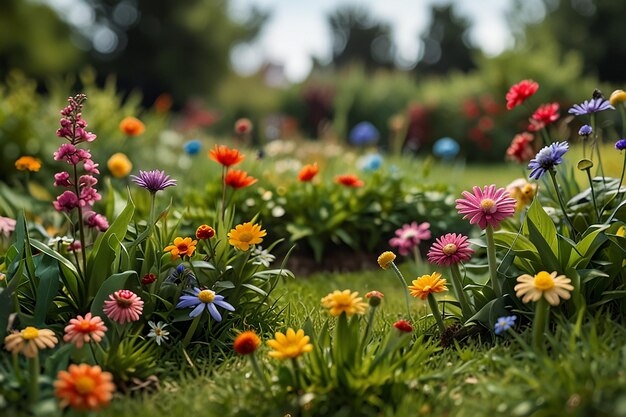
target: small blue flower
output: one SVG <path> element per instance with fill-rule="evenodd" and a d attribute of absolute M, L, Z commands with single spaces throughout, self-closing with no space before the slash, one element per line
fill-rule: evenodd
<path fill-rule="evenodd" d="M 202 145 L 200 141 L 201 140 L 193 139 L 195 140 L 190 140 L 186 142 L 183 146 L 184 151 L 189 155 L 195 155 L 199 153 L 201 149 Z"/>
<path fill-rule="evenodd" d="M 362 171 L 369 172 L 378 170 L 382 166 L 383 162 L 383 156 L 377 153 L 372 153 L 364 156 L 360 159 L 359 164 Z"/>
<path fill-rule="evenodd" d="M 578 116 L 598 112 L 610 109 L 614 110 L 615 108 L 611 105 L 609 101 L 601 97 L 597 98 L 593 98 L 590 100 L 585 100 L 583 103 L 574 105 L 573 107 L 568 110 L 568 113 L 573 114 Z"/>
<path fill-rule="evenodd" d="M 361 122 L 353 127 L 349 134 L 349 139 L 352 144 L 359 146 L 361 146 L 375 143 L 379 138 L 379 132 L 374 125 L 368 122 Z"/>
<path fill-rule="evenodd" d="M 615 148 L 620 151 L 626 149 L 626 139 L 619 139 L 615 144 Z"/>
<path fill-rule="evenodd" d="M 528 169 L 531 170 L 529 177 L 538 180 L 544 175 L 546 171 L 550 170 L 555 166 L 561 164 L 563 161 L 562 157 L 569 150 L 569 144 L 566 142 L 556 142 L 543 148 L 537 153 L 536 157 L 529 162 Z"/>
<path fill-rule="evenodd" d="M 174 271 L 170 273 L 164 282 L 166 284 L 174 284 L 179 285 L 185 281 L 185 288 L 194 287 L 198 286 L 197 280 L 192 270 L 186 270 L 183 264 L 179 264 Z"/>
<path fill-rule="evenodd" d="M 498 318 L 496 322 L 494 327 L 494 331 L 496 335 L 499 335 L 506 331 L 507 331 L 513 327 L 517 318 L 517 316 L 505 316 Z"/>
<path fill-rule="evenodd" d="M 578 136 L 587 136 L 591 135 L 592 131 L 592 127 L 588 125 L 583 125 L 579 130 L 578 134 L 580 135 Z"/>
<path fill-rule="evenodd" d="M 176 306 L 176 308 L 184 308 L 195 307 L 188 316 L 194 318 L 200 315 L 206 309 L 215 320 L 219 322 L 223 319 L 216 307 L 217 306 L 221 307 L 229 311 L 235 311 L 235 309 L 232 305 L 225 301 L 223 296 L 216 294 L 213 290 L 205 289 L 201 290 L 196 287 L 189 293 L 180 297 L 179 302 Z"/>
<path fill-rule="evenodd" d="M 454 158 L 458 154 L 460 150 L 460 146 L 454 139 L 447 137 L 443 137 L 436 141 L 433 147 L 433 151 L 434 155 L 441 158 L 446 160 L 450 160 Z"/>

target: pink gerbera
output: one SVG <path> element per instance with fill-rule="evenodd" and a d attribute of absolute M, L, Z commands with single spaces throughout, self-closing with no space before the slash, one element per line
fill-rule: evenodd
<path fill-rule="evenodd" d="M 461 193 L 465 198 L 456 200 L 456 208 L 460 214 L 464 215 L 463 219 L 469 219 L 470 224 L 478 224 L 481 229 L 486 229 L 488 224 L 496 229 L 502 220 L 513 215 L 515 211 L 516 200 L 510 197 L 509 193 L 503 188 L 496 189 L 496 185 L 493 184 L 489 186 L 485 186 L 483 190 L 478 186 L 473 187 L 473 194 L 467 191 Z"/>
<path fill-rule="evenodd" d="M 92 340 L 97 343 L 101 341 L 107 329 L 102 320 L 99 316 L 94 316 L 90 313 L 87 313 L 84 318 L 80 314 L 75 318 L 70 320 L 70 324 L 65 327 L 65 334 L 63 338 L 64 341 L 74 343 L 79 350 L 85 343 L 88 343 Z"/>
<path fill-rule="evenodd" d="M 142 313 L 144 303 L 139 296 L 129 290 L 119 290 L 114 293 L 109 295 L 109 300 L 105 301 L 103 310 L 108 318 L 120 324 L 137 321 Z"/>
<path fill-rule="evenodd" d="M 389 243 L 392 247 L 396 247 L 401 255 L 406 256 L 410 254 L 413 250 L 422 240 L 426 240 L 431 238 L 430 225 L 429 223 L 425 222 L 418 225 L 415 221 L 410 224 L 405 224 L 399 229 L 395 231 L 396 237 L 390 239 Z"/>
<path fill-rule="evenodd" d="M 429 262 L 441 266 L 447 266 L 468 260 L 474 252 L 469 246 L 468 237 L 460 234 L 453 233 L 449 233 L 436 239 L 435 243 L 431 247 L 427 255 Z"/>

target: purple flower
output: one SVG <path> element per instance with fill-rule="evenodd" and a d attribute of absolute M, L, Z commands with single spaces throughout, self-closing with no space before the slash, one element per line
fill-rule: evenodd
<path fill-rule="evenodd" d="M 626 139 L 619 139 L 615 144 L 615 148 L 621 151 L 622 150 L 626 149 Z"/>
<path fill-rule="evenodd" d="M 223 296 L 215 293 L 214 291 L 207 289 L 200 290 L 200 289 L 196 287 L 188 294 L 181 296 L 177 305 L 176 308 L 184 308 L 195 307 L 188 316 L 194 318 L 200 315 L 206 309 L 215 320 L 219 322 L 223 319 L 217 308 L 216 305 L 230 311 L 235 311 L 235 309 L 232 305 L 225 301 Z"/>
<path fill-rule="evenodd" d="M 578 116 L 593 113 L 610 109 L 614 110 L 615 108 L 611 105 L 609 101 L 601 97 L 596 98 L 592 98 L 591 100 L 585 100 L 583 103 L 574 105 L 573 107 L 568 110 L 568 113 L 573 114 Z"/>
<path fill-rule="evenodd" d="M 149 171 L 140 171 L 138 176 L 132 175 L 130 177 L 137 185 L 151 192 L 151 193 L 155 193 L 164 189 L 171 186 L 176 186 L 176 180 L 172 180 L 169 175 L 166 175 L 164 171 L 155 170 Z"/>
<path fill-rule="evenodd" d="M 59 196 L 58 196 L 56 201 L 52 202 L 56 210 L 62 212 L 60 211 L 71 212 L 75 208 L 79 206 L 79 200 L 75 193 L 71 191 L 66 191 Z"/>
<path fill-rule="evenodd" d="M 569 144 L 566 142 L 556 142 L 543 148 L 538 152 L 534 159 L 531 160 L 527 168 L 531 170 L 530 177 L 539 180 L 544 175 L 546 171 L 553 169 L 557 165 L 561 164 L 563 161 L 562 157 L 569 149 Z"/>
<path fill-rule="evenodd" d="M 578 136 L 587 136 L 591 135 L 592 131 L 592 127 L 588 125 L 583 125 L 579 130 L 578 134 L 580 135 Z"/>

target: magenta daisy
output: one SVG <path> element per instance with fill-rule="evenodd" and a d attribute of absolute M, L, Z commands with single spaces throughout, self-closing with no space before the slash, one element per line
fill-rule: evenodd
<path fill-rule="evenodd" d="M 425 222 L 418 225 L 415 221 L 410 224 L 405 224 L 399 229 L 395 231 L 396 237 L 390 239 L 389 244 L 393 247 L 398 248 L 398 251 L 401 255 L 406 256 L 410 254 L 413 250 L 422 240 L 426 240 L 431 238 L 430 223 Z"/>
<path fill-rule="evenodd" d="M 467 191 L 461 193 L 465 198 L 456 200 L 456 208 L 460 214 L 464 215 L 463 219 L 469 219 L 470 224 L 478 224 L 481 229 L 486 229 L 488 225 L 497 228 L 502 220 L 513 215 L 515 211 L 516 200 L 510 197 L 509 193 L 503 188 L 496 189 L 496 185 L 493 184 L 482 189 L 478 186 L 473 187 L 473 194 Z"/>
<path fill-rule="evenodd" d="M 468 237 L 460 234 L 453 233 L 449 233 L 436 239 L 435 243 L 431 247 L 427 255 L 429 262 L 441 266 L 448 266 L 469 260 L 474 252 L 469 246 Z"/>
<path fill-rule="evenodd" d="M 137 321 L 142 313 L 144 304 L 143 300 L 133 292 L 129 290 L 119 290 L 114 293 L 109 295 L 109 299 L 105 301 L 103 310 L 109 319 L 120 324 Z"/>

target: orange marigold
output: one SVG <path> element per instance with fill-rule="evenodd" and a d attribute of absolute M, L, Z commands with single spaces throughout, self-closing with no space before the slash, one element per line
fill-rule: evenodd
<path fill-rule="evenodd" d="M 91 366 L 87 364 L 83 364 L 77 365 L 73 364 L 69 366 L 68 371 L 63 370 L 58 373 L 57 379 L 54 383 L 55 395 L 59 400 L 59 404 L 62 409 L 68 406 L 79 411 L 96 411 L 108 405 L 115 390 L 115 386 L 112 382 L 112 375 L 108 372 L 103 372 L 99 366 Z"/>
<path fill-rule="evenodd" d="M 319 170 L 317 163 L 313 163 L 315 164 L 308 164 L 303 167 L 299 173 L 298 176 L 299 181 L 304 182 L 309 182 L 318 174 Z"/>
<path fill-rule="evenodd" d="M 164 252 L 171 252 L 172 259 L 176 259 L 185 255 L 191 257 L 196 249 L 197 241 L 193 240 L 189 237 L 184 238 L 178 237 L 174 239 L 174 244 L 167 246 L 164 250 Z"/>
<path fill-rule="evenodd" d="M 237 164 L 242 161 L 245 157 L 238 150 L 234 149 L 230 149 L 224 145 L 219 146 L 215 144 L 215 148 L 209 151 L 209 158 L 217 162 L 226 167 L 229 167 Z"/>
<path fill-rule="evenodd" d="M 412 281 L 412 285 L 408 287 L 412 296 L 425 300 L 430 293 L 435 293 L 447 291 L 447 287 L 445 285 L 447 281 L 446 279 L 441 279 L 441 274 L 437 272 L 434 272 L 430 275 L 423 275 Z"/>
<path fill-rule="evenodd" d="M 37 158 L 30 156 L 22 156 L 15 161 L 15 166 L 17 170 L 21 171 L 25 171 L 38 172 L 42 166 L 41 161 Z"/>
<path fill-rule="evenodd" d="M 137 136 L 143 134 L 145 130 L 145 125 L 138 119 L 134 117 L 126 117 L 119 123 L 119 129 L 125 134 L 129 136 Z"/>

